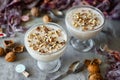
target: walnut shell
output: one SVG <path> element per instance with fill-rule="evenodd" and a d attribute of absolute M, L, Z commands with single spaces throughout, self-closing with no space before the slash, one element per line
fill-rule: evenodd
<path fill-rule="evenodd" d="M 4 40 L 4 45 L 7 47 L 13 47 L 14 45 L 14 41 L 12 40 Z"/>
<path fill-rule="evenodd" d="M 4 56 L 5 55 L 4 48 L 0 47 L 0 56 Z"/>
<path fill-rule="evenodd" d="M 5 60 L 9 62 L 14 62 L 16 59 L 16 54 L 14 52 L 10 52 L 6 54 L 8 55 L 5 56 Z"/>
<path fill-rule="evenodd" d="M 14 49 L 13 47 L 13 52 L 18 53 L 19 53 L 23 52 L 24 48 L 24 46 L 23 45 L 20 45 L 16 46 Z"/>
<path fill-rule="evenodd" d="M 47 23 L 52 21 L 51 17 L 47 15 L 44 15 L 43 18 L 43 22 Z"/>
<path fill-rule="evenodd" d="M 89 76 L 89 80 L 103 80 L 103 78 L 100 73 L 96 73 L 94 74 L 90 74 Z"/>
<path fill-rule="evenodd" d="M 87 68 L 90 73 L 99 73 L 100 71 L 99 65 L 97 64 L 93 64 L 95 63 L 88 65 L 88 68 Z"/>
<path fill-rule="evenodd" d="M 8 53 L 13 51 L 12 48 L 7 48 L 9 47 L 5 48 L 5 53 Z"/>
<path fill-rule="evenodd" d="M 39 16 L 40 12 L 39 8 L 33 7 L 31 10 L 31 15 L 35 17 Z"/>

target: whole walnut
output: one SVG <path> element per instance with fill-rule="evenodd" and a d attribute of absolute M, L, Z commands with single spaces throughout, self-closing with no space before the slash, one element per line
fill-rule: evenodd
<path fill-rule="evenodd" d="M 43 22 L 48 23 L 46 22 L 51 22 L 52 20 L 50 16 L 46 15 L 44 15 L 43 18 Z"/>
<path fill-rule="evenodd" d="M 5 60 L 9 62 L 14 62 L 16 59 L 16 54 L 14 52 L 10 52 L 6 54 L 8 55 L 5 56 Z"/>
<path fill-rule="evenodd" d="M 31 10 L 31 15 L 35 17 L 38 17 L 40 13 L 40 12 L 39 8 L 35 7 L 34 6 Z"/>
<path fill-rule="evenodd" d="M 90 73 L 99 73 L 100 71 L 99 65 L 97 64 L 92 63 L 94 64 L 89 64 L 88 67 L 89 68 L 87 68 Z"/>
<path fill-rule="evenodd" d="M 91 74 L 90 73 L 89 78 L 88 80 L 103 80 L 103 78 L 100 73 L 93 73 L 95 74 Z"/>
<path fill-rule="evenodd" d="M 4 48 L 0 47 L 0 56 L 1 56 L 5 55 Z"/>

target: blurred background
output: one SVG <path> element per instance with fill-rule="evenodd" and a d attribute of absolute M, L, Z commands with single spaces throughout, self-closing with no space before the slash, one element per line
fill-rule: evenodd
<path fill-rule="evenodd" d="M 32 13 L 35 18 L 37 17 L 41 17 L 42 15 L 47 14 L 51 11 L 54 10 L 60 11 L 65 13 L 69 8 L 74 6 L 81 5 L 90 5 L 100 9 L 104 14 L 106 18 L 106 23 L 104 28 L 100 34 L 94 39 L 100 41 L 102 41 L 101 40 L 108 43 L 111 43 L 111 41 L 119 38 L 120 36 L 120 4 L 120 0 L 0 0 L 0 28 L 4 29 L 4 33 L 6 33 L 7 37 L 14 37 L 16 32 L 25 32 L 27 30 L 25 26 L 21 25 L 21 23 L 25 23 L 30 20 L 29 19 L 30 13 Z M 34 7 L 35 9 L 32 12 L 32 10 Z M 64 17 L 60 17 L 63 19 L 64 19 Z"/>

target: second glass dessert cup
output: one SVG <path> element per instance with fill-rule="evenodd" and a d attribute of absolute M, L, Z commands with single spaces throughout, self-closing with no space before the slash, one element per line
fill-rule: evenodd
<path fill-rule="evenodd" d="M 105 19 L 103 13 L 98 9 L 94 7 L 90 6 L 82 5 L 84 6 L 76 6 L 69 9 L 66 14 L 65 21 L 67 28 L 67 29 L 70 33 L 72 37 L 71 38 L 70 42 L 72 46 L 72 47 L 81 52 L 87 52 L 91 50 L 95 44 L 93 40 L 91 39 L 94 37 L 102 30 L 104 22 L 105 22 Z M 88 9 L 98 14 L 99 14 L 100 20 L 101 18 L 101 22 L 99 26 L 98 24 L 98 27 L 92 30 L 92 29 L 83 31 L 78 29 L 79 28 L 74 28 L 77 27 L 72 24 L 73 22 L 72 23 L 73 19 L 70 17 L 74 16 L 74 13 L 79 14 L 77 13 L 81 14 L 86 10 Z M 87 22 L 83 24 L 85 24 L 89 23 L 86 21 Z M 77 15 L 76 17 L 78 18 L 79 16 Z M 89 20 L 93 18 L 92 17 L 90 18 L 89 19 Z M 81 23 L 77 22 L 78 23 L 77 25 Z M 88 17 L 86 16 L 82 15 L 85 17 Z M 89 10 L 88 14 L 90 12 Z M 85 10 L 80 10 L 83 9 Z M 92 26 L 87 26 L 90 27 Z M 83 26 L 82 28 L 84 28 Z"/>
<path fill-rule="evenodd" d="M 41 71 L 45 73 L 52 73 L 58 71 L 59 67 L 60 69 L 61 63 L 61 62 L 59 58 L 63 55 L 67 46 L 68 42 L 68 36 L 66 32 L 62 27 L 62 26 L 59 25 L 55 23 L 39 23 L 33 26 L 26 32 L 24 42 L 25 40 L 25 46 L 28 52 L 32 57 L 38 61 L 37 64 Z M 42 25 L 44 25 L 54 27 L 58 29 L 61 29 L 64 34 L 64 39 L 65 37 L 66 42 L 63 47 L 54 52 L 41 54 L 40 52 L 34 50 L 27 45 L 29 45 L 28 42 L 28 37 L 32 30 L 33 30 L 37 27 Z"/>

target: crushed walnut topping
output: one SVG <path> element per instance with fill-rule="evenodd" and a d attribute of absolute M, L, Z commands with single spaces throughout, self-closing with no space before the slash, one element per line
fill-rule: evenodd
<path fill-rule="evenodd" d="M 90 10 L 81 10 L 81 12 L 74 13 L 73 16 L 73 20 L 72 25 L 76 28 L 81 28 L 82 31 L 90 30 L 94 30 L 99 24 L 100 26 L 100 19 L 98 17 L 99 15 L 94 13 Z"/>
<path fill-rule="evenodd" d="M 35 29 L 29 34 L 28 38 L 29 48 L 30 46 L 33 50 L 43 53 L 49 53 L 54 52 L 60 49 L 64 46 L 66 42 L 64 38 L 63 39 L 63 35 L 61 29 L 56 29 L 43 25 L 41 26 L 39 26 Z"/>

